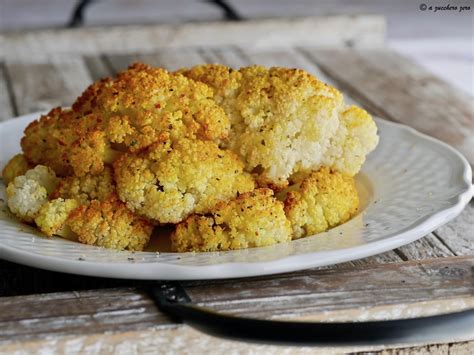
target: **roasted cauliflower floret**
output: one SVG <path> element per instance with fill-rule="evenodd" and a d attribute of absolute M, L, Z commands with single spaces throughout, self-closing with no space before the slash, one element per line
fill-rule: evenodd
<path fill-rule="evenodd" d="M 28 162 L 26 158 L 23 154 L 17 154 L 7 163 L 2 172 L 2 177 L 4 181 L 5 185 L 7 185 L 14 180 L 15 177 L 25 174 L 27 170 L 31 169 L 32 167 Z"/>
<path fill-rule="evenodd" d="M 87 206 L 83 205 L 73 210 L 68 219 L 67 224 L 76 235 L 81 243 L 119 250 L 142 251 L 149 241 L 153 227 L 153 225 L 146 220 L 133 214 L 116 196 L 111 196 L 103 201 L 94 200 Z"/>
<path fill-rule="evenodd" d="M 233 198 L 239 193 L 250 191 L 254 189 L 254 182 L 250 174 L 243 172 L 243 164 L 234 153 L 220 149 L 216 144 L 210 141 L 204 141 L 183 139 L 174 143 L 167 142 L 155 144 L 146 151 L 138 154 L 127 154 L 121 157 L 114 165 L 115 176 L 118 193 L 122 201 L 126 202 L 128 207 L 141 215 L 160 223 L 178 223 L 194 212 L 205 213 L 219 201 Z"/>
<path fill-rule="evenodd" d="M 205 84 L 191 80 L 179 74 L 172 74 L 161 68 L 155 68 L 142 64 L 134 64 L 124 71 L 118 74 L 116 79 L 107 79 L 91 85 L 77 101 L 73 106 L 73 110 L 82 114 L 93 113 L 98 115 L 105 121 L 105 131 L 110 142 L 120 145 L 130 151 L 138 151 L 158 141 L 173 140 L 184 137 L 210 140 L 218 142 L 227 136 L 230 125 L 229 120 L 222 108 L 212 100 L 213 91 Z"/>
<path fill-rule="evenodd" d="M 106 166 L 100 174 L 94 175 L 89 173 L 83 176 L 72 176 L 61 179 L 51 196 L 53 198 L 75 199 L 82 204 L 88 204 L 89 201 L 96 199 L 100 201 L 104 200 L 116 191 L 112 169 Z"/>
<path fill-rule="evenodd" d="M 328 229 L 343 223 L 350 219 L 357 211 L 359 204 L 359 199 L 354 180 L 351 176 L 334 171 L 324 167 L 317 171 L 313 172 L 308 176 L 290 186 L 278 195 L 279 199 L 284 200 L 285 206 L 285 212 L 292 225 L 294 239 L 326 231 Z"/>
<path fill-rule="evenodd" d="M 313 169 L 319 167 L 328 146 L 339 125 L 338 113 L 342 106 L 342 96 L 339 91 L 318 80 L 303 70 L 273 67 L 269 69 L 259 66 L 241 68 L 238 73 L 225 66 L 215 65 L 207 65 L 181 71 L 184 75 L 204 82 L 215 89 L 215 99 L 224 109 L 231 119 L 231 133 L 229 137 L 229 147 L 240 155 L 245 162 L 247 171 L 256 172 L 259 176 L 258 180 L 261 185 L 267 185 L 277 189 L 285 187 L 291 174 L 301 169 Z"/>
<path fill-rule="evenodd" d="M 330 145 L 324 155 L 323 164 L 343 173 L 353 176 L 359 172 L 364 162 L 366 157 L 378 144 L 377 128 L 371 116 L 364 110 L 355 106 L 350 106 L 343 111 L 340 115 L 340 124 L 336 133 L 331 139 Z"/>
<path fill-rule="evenodd" d="M 58 198 L 47 202 L 40 208 L 35 218 L 35 222 L 39 229 L 48 236 L 58 235 L 71 240 L 71 233 L 66 226 L 66 222 L 71 212 L 79 206 L 79 202 L 74 199 L 66 199 Z"/>
<path fill-rule="evenodd" d="M 104 163 L 111 163 L 120 153 L 114 150 L 109 143 L 103 130 L 103 120 L 98 116 L 91 114 L 83 115 L 72 111 L 55 108 L 45 115 L 29 124 L 25 130 L 21 143 L 22 148 L 27 160 L 34 164 L 43 164 L 52 168 L 59 176 L 78 175 L 83 175 L 88 172 L 97 173 L 103 169 Z"/>
<path fill-rule="evenodd" d="M 243 194 L 233 200 L 220 202 L 207 214 L 203 215 L 193 214 L 184 221 L 176 226 L 176 231 L 171 235 L 172 249 L 177 252 L 198 251 L 217 251 L 266 246 L 291 240 L 291 226 L 285 215 L 283 208 L 283 203 L 275 199 L 271 189 L 258 189 L 257 190 Z"/>
<path fill-rule="evenodd" d="M 26 222 L 33 222 L 41 206 L 48 201 L 48 196 L 55 188 L 57 183 L 57 179 L 53 171 L 45 166 L 39 165 L 32 169 L 28 170 L 24 175 L 17 176 L 13 181 L 8 184 L 7 189 L 7 201 L 10 211 L 20 219 Z"/>

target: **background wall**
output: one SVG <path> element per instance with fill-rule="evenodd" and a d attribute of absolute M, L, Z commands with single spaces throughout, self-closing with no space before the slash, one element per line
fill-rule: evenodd
<path fill-rule="evenodd" d="M 387 22 L 387 42 L 389 46 L 414 59 L 430 70 L 464 91 L 474 96 L 474 0 L 453 0 L 449 1 L 429 0 L 379 0 L 293 0 L 227 0 L 226 2 L 234 11 L 236 15 L 244 19 L 279 17 L 312 16 L 371 13 L 385 15 Z M 205 21 L 226 21 L 224 10 L 210 1 L 198 0 L 93 0 L 84 8 L 82 26 L 124 25 L 162 23 L 175 23 Z M 67 27 L 80 0 L 0 0 L 0 31 L 15 31 L 27 29 L 62 27 Z M 471 8 L 459 12 L 465 5 Z M 421 10 L 423 3 L 428 8 Z"/>

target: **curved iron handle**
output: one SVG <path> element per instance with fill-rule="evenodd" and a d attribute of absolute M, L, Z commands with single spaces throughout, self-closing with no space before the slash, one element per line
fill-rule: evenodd
<path fill-rule="evenodd" d="M 280 344 L 335 346 L 362 345 L 379 345 L 420 343 L 467 340 L 474 337 L 474 309 L 460 312 L 419 318 L 360 322 L 308 322 L 276 321 L 237 317 L 218 313 L 211 310 L 194 305 L 182 287 L 177 284 L 166 283 L 151 289 L 150 293 L 158 308 L 176 320 L 187 324 L 207 334 L 231 339 Z"/>

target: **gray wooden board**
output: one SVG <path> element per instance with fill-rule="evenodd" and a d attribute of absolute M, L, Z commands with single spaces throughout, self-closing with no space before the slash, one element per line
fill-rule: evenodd
<path fill-rule="evenodd" d="M 103 56 L 85 56 L 83 59 L 91 77 L 92 81 L 96 81 L 113 74 L 111 68 L 106 64 L 108 64 L 105 60 Z"/>
<path fill-rule="evenodd" d="M 327 319 L 344 319 L 348 320 L 419 316 L 469 308 L 474 305 L 474 286 L 472 282 L 474 261 L 473 257 L 429 259 L 421 261 L 345 268 L 341 270 L 316 270 L 282 275 L 278 278 L 264 277 L 249 279 L 182 283 L 192 300 L 202 306 L 230 314 L 252 317 L 310 320 Z M 131 288 L 71 292 L 3 298 L 0 307 L 0 352 L 3 345 L 18 341 L 40 341 L 44 338 L 53 336 L 58 340 L 69 335 L 80 334 L 126 333 L 130 331 L 176 327 L 176 323 L 158 311 L 144 291 Z M 439 306 L 433 307 L 435 301 Z"/>
<path fill-rule="evenodd" d="M 166 25 L 81 28 L 66 30 L 43 30 L 15 33 L 0 33 L 0 59 L 6 58 L 15 60 L 21 58 L 33 58 L 40 55 L 74 54 L 95 55 L 102 53 L 116 54 L 145 53 L 152 53 L 162 48 L 173 48 L 191 46 L 214 46 L 239 45 L 258 48 L 283 47 L 295 45 L 344 46 L 348 44 L 355 46 L 370 47 L 383 45 L 385 37 L 385 23 L 383 17 L 372 15 L 358 15 L 356 16 L 337 16 L 290 19 L 273 19 L 239 22 L 211 23 L 190 23 L 179 25 Z"/>
<path fill-rule="evenodd" d="M 445 245 L 457 255 L 474 255 L 474 199 L 470 202 L 459 216 L 452 221 L 440 227 L 434 232 L 445 244 Z"/>
<path fill-rule="evenodd" d="M 41 58 L 33 58 L 32 61 L 6 61 L 6 69 L 10 78 L 12 90 L 14 96 L 18 111 L 20 115 L 38 111 L 45 111 L 57 106 L 68 106 L 72 104 L 76 98 L 91 82 L 91 78 L 82 58 L 77 56 L 53 56 Z"/>

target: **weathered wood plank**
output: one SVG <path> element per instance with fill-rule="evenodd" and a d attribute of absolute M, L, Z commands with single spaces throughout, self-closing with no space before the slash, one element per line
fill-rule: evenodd
<path fill-rule="evenodd" d="M 241 354 L 290 355 L 297 354 L 318 354 L 337 355 L 345 353 L 356 353 L 390 355 L 395 354 L 458 354 L 467 355 L 472 353 L 474 342 L 462 342 L 454 344 L 437 344 L 425 346 L 418 346 L 399 344 L 394 350 L 387 346 L 326 347 L 289 346 L 257 344 L 247 342 L 227 340 L 207 335 L 186 326 L 181 327 L 160 329 L 158 333 L 155 329 L 129 332 L 110 332 L 103 334 L 84 335 L 80 334 L 56 339 L 48 337 L 35 341 L 16 342 L 0 345 L 0 351 L 6 354 L 28 354 L 32 353 L 51 354 L 129 354 L 205 354 L 211 352 L 216 355 Z"/>
<path fill-rule="evenodd" d="M 142 55 L 138 59 L 155 66 L 162 67 L 170 71 L 174 71 L 184 67 L 188 67 L 204 63 L 205 61 L 196 48 L 185 48 L 177 50 L 167 50 L 158 52 L 156 55 Z"/>
<path fill-rule="evenodd" d="M 16 116 L 16 109 L 15 104 L 13 100 L 12 94 L 10 91 L 10 86 L 9 79 L 5 70 L 5 67 L 3 63 L 0 63 L 0 122 L 4 121 Z"/>
<path fill-rule="evenodd" d="M 201 55 L 205 58 L 207 63 L 218 63 L 226 65 L 236 69 L 238 69 L 242 66 L 247 65 L 248 61 L 247 63 L 245 56 L 239 48 L 234 46 L 230 46 L 213 49 L 211 48 L 201 49 Z"/>
<path fill-rule="evenodd" d="M 272 318 L 302 317 L 306 319 L 322 310 L 362 309 L 368 306 L 373 307 L 382 305 L 440 301 L 444 299 L 458 298 L 453 296 L 458 293 L 474 298 L 474 286 L 472 279 L 474 272 L 471 268 L 474 264 L 474 257 L 455 258 L 442 258 L 400 263 L 365 265 L 356 268 L 309 271 L 303 274 L 243 280 L 237 280 L 233 282 L 199 283 L 193 288 L 193 283 L 185 284 L 188 292 L 194 301 L 221 311 L 255 317 L 267 317 L 271 314 Z"/>
<path fill-rule="evenodd" d="M 67 106 L 71 105 L 79 94 L 90 84 L 92 80 L 82 58 L 75 56 L 55 56 L 57 57 L 34 58 L 30 61 L 6 61 L 6 67 L 11 83 L 13 93 L 18 109 L 18 114 L 26 114 L 31 112 L 48 110 L 56 106 Z"/>
<path fill-rule="evenodd" d="M 0 59 L 5 58 L 15 59 L 22 58 L 30 58 L 40 55 L 73 54 L 96 55 L 102 53 L 118 54 L 137 53 L 151 53 L 165 47 L 209 46 L 213 47 L 235 45 L 264 48 L 279 47 L 291 45 L 334 46 L 343 46 L 349 44 L 355 46 L 381 46 L 385 41 L 385 22 L 383 17 L 375 15 L 358 15 L 356 16 L 337 16 L 306 18 L 254 20 L 242 22 L 206 23 L 189 23 L 178 25 L 164 25 L 92 28 L 81 28 L 66 30 L 43 30 L 19 33 L 0 33 Z"/>
<path fill-rule="evenodd" d="M 9 89 L 10 89 L 7 74 L 3 63 L 0 63 L 0 122 L 11 118 L 16 116 L 16 109 L 13 101 L 12 94 Z"/>
<path fill-rule="evenodd" d="M 380 264 L 387 263 L 398 262 L 402 261 L 402 258 L 396 253 L 397 252 L 393 250 L 384 253 L 356 260 L 350 262 L 351 265 L 358 266 L 367 265 Z"/>
<path fill-rule="evenodd" d="M 117 72 L 125 69 L 134 62 L 142 62 L 153 66 L 162 67 L 170 71 L 174 71 L 180 68 L 204 63 L 205 59 L 200 54 L 198 48 L 182 48 L 180 49 L 164 49 L 152 54 L 141 54 L 119 55 L 107 55 L 106 59 L 113 71 Z"/>
<path fill-rule="evenodd" d="M 469 342 L 454 343 L 448 344 L 436 344 L 420 347 L 410 347 L 399 349 L 393 349 L 383 350 L 375 353 L 382 355 L 415 355 L 438 354 L 445 354 L 468 355 L 474 353 L 474 342 L 469 341 Z"/>
<path fill-rule="evenodd" d="M 396 249 L 403 260 L 421 260 L 430 258 L 454 256 L 456 254 L 444 244 L 432 233 L 416 241 Z"/>
<path fill-rule="evenodd" d="M 85 56 L 84 59 L 85 64 L 89 72 L 91 79 L 94 81 L 100 80 L 102 78 L 109 76 L 113 74 L 110 67 L 107 64 L 103 56 L 99 55 L 95 56 Z"/>
<path fill-rule="evenodd" d="M 440 227 L 434 232 L 445 244 L 445 245 L 457 255 L 474 255 L 474 200 L 471 201 L 457 218 L 447 224 Z"/>
<path fill-rule="evenodd" d="M 308 320 L 326 320 L 386 319 L 392 317 L 406 317 L 440 313 L 464 309 L 474 306 L 474 286 L 472 282 L 474 257 L 435 258 L 418 262 L 366 266 L 346 269 L 342 272 L 337 270 L 312 270 L 308 272 L 239 280 L 221 280 L 206 282 L 183 282 L 184 286 L 194 302 L 223 312 L 250 317 Z M 142 291 L 131 288 L 114 289 L 37 295 L 18 297 L 5 297 L 0 304 L 0 352 L 25 344 L 35 344 L 39 347 L 49 345 L 48 339 L 54 339 L 56 343 L 64 345 L 70 341 L 71 337 L 88 339 L 88 346 L 102 346 L 110 341 L 109 337 L 113 336 L 130 346 L 138 346 L 142 338 L 137 338 L 138 333 L 154 334 L 151 338 L 160 338 L 171 347 L 176 346 L 187 333 L 189 328 L 175 323 L 155 308 L 151 299 Z M 156 330 L 160 330 L 160 336 L 156 337 Z"/>
<path fill-rule="evenodd" d="M 420 131 L 442 140 L 460 150 L 466 157 L 470 163 L 474 165 L 474 115 L 472 99 L 443 81 L 435 77 L 411 61 L 393 52 L 386 50 L 370 50 L 342 49 L 340 50 L 303 50 L 306 54 L 320 66 L 323 71 L 337 81 L 339 85 L 349 92 L 354 97 L 382 117 L 409 125 Z"/>

